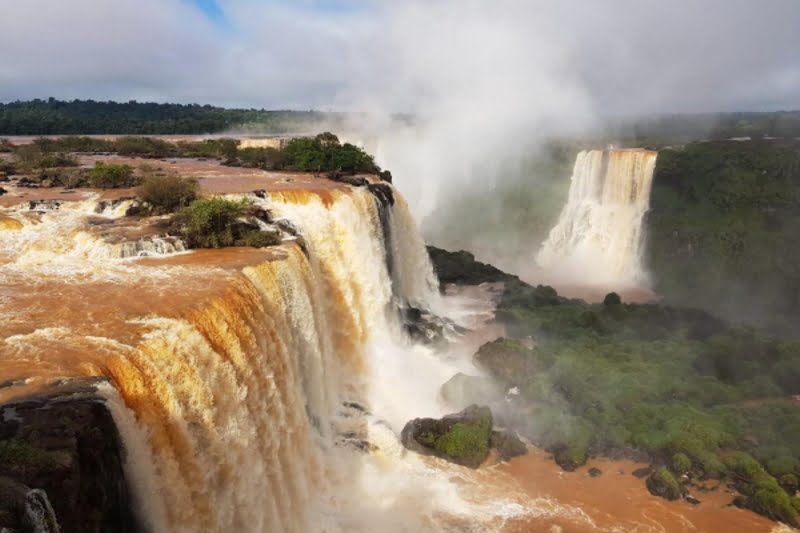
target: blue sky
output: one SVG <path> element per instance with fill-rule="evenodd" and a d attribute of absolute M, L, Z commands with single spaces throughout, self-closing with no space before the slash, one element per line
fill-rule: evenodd
<path fill-rule="evenodd" d="M 217 0 L 190 0 L 212 20 L 219 25 L 226 25 L 227 23 L 224 12 L 216 1 Z"/>

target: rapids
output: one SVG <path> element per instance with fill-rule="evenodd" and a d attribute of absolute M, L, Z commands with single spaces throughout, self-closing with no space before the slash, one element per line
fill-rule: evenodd
<path fill-rule="evenodd" d="M 108 230 L 126 224 L 123 207 L 104 207 L 96 197 L 49 207 L 21 205 L 4 208 L 0 239 L 0 311 L 10 319 L 0 325 L 0 378 L 20 384 L 0 390 L 0 401 L 36 391 L 38 387 L 68 377 L 105 376 L 111 384 L 101 388 L 128 451 L 126 470 L 141 521 L 152 531 L 239 531 L 462 530 L 465 522 L 480 530 L 501 527 L 505 517 L 524 514 L 526 507 L 503 494 L 476 498 L 478 484 L 459 468 L 405 452 L 397 436 L 409 418 L 448 412 L 437 400 L 439 386 L 458 371 L 475 371 L 467 357 L 446 356 L 412 343 L 404 334 L 398 309 L 408 304 L 441 312 L 447 308 L 415 224 L 402 197 L 396 193 L 392 202 L 380 201 L 366 189 L 313 191 L 277 190 L 265 198 L 251 197 L 299 230 L 299 236 L 267 250 L 239 249 L 185 252 L 179 247 L 132 245 Z M 156 238 L 144 228 L 125 228 L 127 236 Z"/>

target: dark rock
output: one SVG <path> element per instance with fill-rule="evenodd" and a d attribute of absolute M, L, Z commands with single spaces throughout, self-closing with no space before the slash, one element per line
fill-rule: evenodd
<path fill-rule="evenodd" d="M 693 505 L 698 505 L 702 502 L 696 498 L 692 496 L 687 494 L 684 499 L 689 503 Z"/>
<path fill-rule="evenodd" d="M 447 340 L 445 334 L 448 325 L 446 321 L 440 317 L 438 317 L 427 311 L 410 306 L 407 306 L 400 309 L 401 318 L 406 332 L 413 341 L 432 346 L 442 348 L 447 345 Z"/>
<path fill-rule="evenodd" d="M 639 468 L 633 471 L 632 475 L 640 479 L 644 478 L 652 474 L 653 471 L 651 467 L 642 467 L 644 468 Z"/>
<path fill-rule="evenodd" d="M 367 186 L 369 191 L 373 194 L 380 204 L 386 207 L 392 206 L 395 202 L 394 193 L 392 186 L 386 183 L 379 183 L 375 184 L 368 184 Z"/>
<path fill-rule="evenodd" d="M 38 188 L 40 184 L 36 181 L 34 181 L 27 177 L 23 177 L 18 180 L 16 184 L 18 187 L 31 188 Z"/>
<path fill-rule="evenodd" d="M 0 188 L 0 196 L 7 194 L 8 192 L 5 188 L 1 187 Z"/>
<path fill-rule="evenodd" d="M 357 176 L 350 174 L 346 174 L 339 171 L 331 171 L 324 174 L 324 178 L 334 181 L 347 184 L 358 187 L 368 186 L 369 180 L 362 176 Z"/>
<path fill-rule="evenodd" d="M 647 478 L 646 485 L 650 493 L 668 500 L 676 500 L 681 498 L 684 494 L 685 490 L 678 482 L 666 467 L 661 467 L 655 471 Z"/>
<path fill-rule="evenodd" d="M 491 378 L 475 376 L 470 376 L 462 373 L 458 373 L 451 378 L 441 387 L 440 392 L 442 399 L 450 405 L 459 408 L 463 408 L 471 404 L 492 404 L 503 400 L 505 396 L 505 391 Z"/>
<path fill-rule="evenodd" d="M 402 443 L 408 449 L 422 454 L 431 455 L 471 468 L 478 468 L 488 455 L 493 423 L 491 411 L 488 407 L 473 405 L 458 413 L 448 415 L 438 420 L 429 418 L 415 419 L 407 423 L 401 434 Z"/>
<path fill-rule="evenodd" d="M 29 202 L 29 209 L 37 211 L 47 211 L 58 210 L 62 204 L 62 201 L 58 200 L 33 200 Z"/>
<path fill-rule="evenodd" d="M 587 460 L 586 450 L 579 446 L 559 445 L 553 451 L 553 456 L 556 463 L 564 470 L 570 472 L 585 464 Z"/>
<path fill-rule="evenodd" d="M 347 432 L 340 434 L 336 440 L 336 445 L 340 446 L 349 447 L 363 453 L 370 453 L 379 449 L 376 446 L 372 444 L 356 432 Z"/>
<path fill-rule="evenodd" d="M 593 477 L 598 477 L 602 475 L 602 471 L 595 467 L 591 467 L 588 471 L 589 476 L 595 478 Z"/>
<path fill-rule="evenodd" d="M 392 183 L 393 178 L 391 173 L 389 170 L 385 170 L 380 172 L 379 173 L 378 175 L 380 180 L 388 183 Z"/>
<path fill-rule="evenodd" d="M 472 358 L 475 364 L 489 372 L 491 375 L 505 383 L 516 384 L 532 375 L 535 370 L 535 356 L 534 351 L 530 349 L 520 340 L 502 337 L 482 345 Z"/>
<path fill-rule="evenodd" d="M 253 193 L 256 197 L 263 199 L 267 199 L 268 195 L 266 191 L 262 189 L 260 189 L 253 191 Z"/>
<path fill-rule="evenodd" d="M 517 278 L 498 269 L 494 266 L 476 261 L 472 253 L 465 251 L 452 252 L 428 245 L 427 249 L 437 275 L 443 288 L 447 283 L 454 283 L 460 285 L 478 285 L 485 282 L 499 282 L 512 280 Z"/>
<path fill-rule="evenodd" d="M 513 432 L 506 430 L 500 431 L 493 431 L 490 440 L 490 447 L 495 449 L 502 460 L 508 461 L 515 457 L 527 454 L 528 450 L 524 442 Z"/>
<path fill-rule="evenodd" d="M 1 406 L 0 429 L 0 530 L 31 531 L 20 504 L 36 507 L 46 520 L 51 504 L 62 533 L 106 531 L 132 532 L 141 530 L 132 511 L 132 503 L 123 470 L 124 449 L 112 417 L 95 388 L 97 380 L 81 379 L 57 384 L 36 395 L 18 399 Z"/>

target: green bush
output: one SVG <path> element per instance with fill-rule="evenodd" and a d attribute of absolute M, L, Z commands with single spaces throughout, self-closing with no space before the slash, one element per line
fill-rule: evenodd
<path fill-rule="evenodd" d="M 360 172 L 376 173 L 381 170 L 375 163 L 373 157 L 354 145 L 347 143 L 342 145 L 334 134 L 326 132 L 311 138 L 297 138 L 289 140 L 282 151 L 286 167 L 292 170 L 320 172 L 325 171 Z"/>
<path fill-rule="evenodd" d="M 280 231 L 261 231 L 253 224 L 243 220 L 248 214 L 249 202 L 245 199 L 237 201 L 219 197 L 197 199 L 189 206 L 179 211 L 173 218 L 173 223 L 190 248 L 217 248 L 233 246 L 248 246 L 261 247 L 275 245 L 281 242 Z"/>
<path fill-rule="evenodd" d="M 199 199 L 179 212 L 176 218 L 188 246 L 192 248 L 216 248 L 234 246 L 237 237 L 235 229 L 237 219 L 243 215 L 248 204 L 245 200 L 235 201 L 217 197 L 203 199 Z"/>
<path fill-rule="evenodd" d="M 138 185 L 139 179 L 135 176 L 132 168 L 127 165 L 114 164 L 97 162 L 93 168 L 88 172 L 88 182 L 91 187 L 100 188 L 119 188 L 132 187 Z"/>
<path fill-rule="evenodd" d="M 684 453 L 678 452 L 672 456 L 671 468 L 676 474 L 681 475 L 688 473 L 692 467 L 692 463 L 688 456 Z"/>
<path fill-rule="evenodd" d="M 253 168 L 259 168 L 265 170 L 278 170 L 286 167 L 285 157 L 282 151 L 271 147 L 265 147 L 263 148 L 251 148 L 239 149 L 237 153 L 238 157 L 238 162 L 241 166 Z"/>
<path fill-rule="evenodd" d="M 196 200 L 200 187 L 195 179 L 184 178 L 174 175 L 159 176 L 149 175 L 143 179 L 139 193 L 140 198 L 148 204 L 154 213 L 159 214 L 170 213 L 182 208 L 187 207 Z"/>
<path fill-rule="evenodd" d="M 451 426 L 447 432 L 436 438 L 432 444 L 434 449 L 458 463 L 475 468 L 485 459 L 489 451 L 489 446 L 492 430 L 492 421 L 491 412 L 486 408 L 482 408 L 485 412 L 481 417 L 469 423 L 458 422 Z"/>
<path fill-rule="evenodd" d="M 16 147 L 15 154 L 17 165 L 21 170 L 30 171 L 37 169 L 78 166 L 78 161 L 74 156 L 65 153 L 47 152 L 41 150 L 41 148 L 34 144 L 27 144 Z"/>

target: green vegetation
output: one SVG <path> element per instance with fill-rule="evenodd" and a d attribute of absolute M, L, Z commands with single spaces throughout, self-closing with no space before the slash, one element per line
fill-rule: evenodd
<path fill-rule="evenodd" d="M 260 231 L 257 224 L 245 221 L 249 204 L 246 200 L 236 201 L 218 197 L 198 199 L 175 215 L 173 222 L 190 248 L 218 248 L 232 246 L 244 246 L 263 247 L 278 244 L 282 241 L 279 232 Z"/>
<path fill-rule="evenodd" d="M 26 475 L 52 467 L 56 459 L 53 453 L 33 446 L 26 442 L 16 439 L 9 439 L 7 440 L 0 440 L 0 474 L 21 474 Z"/>
<path fill-rule="evenodd" d="M 672 471 L 679 475 L 683 475 L 688 473 L 692 467 L 692 463 L 688 456 L 681 452 L 679 452 L 674 454 L 672 458 L 671 465 Z"/>
<path fill-rule="evenodd" d="M 742 491 L 750 508 L 768 516 L 789 522 L 796 515 L 785 487 L 791 487 L 800 473 L 800 404 L 790 396 L 800 394 L 800 342 L 772 337 L 752 328 L 730 325 L 702 311 L 651 304 L 641 305 L 621 303 L 611 294 L 602 305 L 562 298 L 549 286 L 532 287 L 518 281 L 508 283 L 496 313 L 511 336 L 522 338 L 533 335 L 538 345 L 531 351 L 516 341 L 500 340 L 483 346 L 474 358 L 506 387 L 519 386 L 521 406 L 511 416 L 519 431 L 539 445 L 552 451 L 558 463 L 568 470 L 583 464 L 588 455 L 647 457 L 656 464 L 669 465 L 676 475 L 689 474 L 690 478 L 720 477 L 743 478 Z M 744 465 L 729 459 L 731 451 L 745 452 L 752 462 Z"/>
<path fill-rule="evenodd" d="M 373 157 L 354 145 L 348 143 L 340 144 L 339 140 L 333 133 L 325 132 L 313 138 L 299 138 L 291 139 L 282 150 L 287 169 L 302 171 L 328 171 L 377 173 L 381 170 L 375 163 Z"/>
<path fill-rule="evenodd" d="M 251 109 L 227 109 L 205 105 L 190 104 L 186 105 L 129 102 L 125 103 L 74 100 L 69 102 L 52 99 L 0 104 L 0 135 L 97 134 L 123 134 L 142 135 L 165 134 L 202 134 L 231 130 L 279 133 L 299 133 L 311 131 L 318 123 L 343 124 L 347 115 L 340 113 L 326 113 L 311 111 L 271 111 Z"/>
<path fill-rule="evenodd" d="M 174 175 L 160 176 L 149 174 L 142 181 L 138 196 L 150 207 L 152 214 L 162 214 L 171 213 L 191 205 L 197 198 L 199 191 L 199 186 L 197 180 L 184 178 Z"/>
<path fill-rule="evenodd" d="M 671 472 L 665 467 L 659 467 L 647 480 L 647 486 L 651 493 L 662 497 L 669 500 L 678 500 L 682 495 L 682 488 Z"/>
<path fill-rule="evenodd" d="M 90 187 L 101 188 L 119 188 L 132 187 L 139 184 L 139 179 L 134 176 L 133 169 L 127 165 L 113 164 L 97 162 L 93 168 L 88 173 L 88 183 Z"/>
<path fill-rule="evenodd" d="M 489 449 L 489 439 L 491 435 L 491 422 L 487 428 L 484 424 L 478 425 L 468 425 L 461 423 L 456 423 L 449 431 L 437 439 L 434 446 L 438 451 L 450 457 L 459 458 L 463 461 L 472 463 L 477 461 L 478 465 L 487 454 Z"/>
<path fill-rule="evenodd" d="M 434 450 L 449 460 L 476 469 L 488 455 L 493 423 L 491 411 L 486 407 L 472 406 L 471 414 L 460 421 L 453 423 L 444 432 L 427 432 L 415 437 L 417 442 Z"/>
<path fill-rule="evenodd" d="M 800 141 L 754 141 L 750 142 L 714 142 L 690 144 L 681 149 L 662 150 L 659 154 L 647 224 L 649 258 L 648 264 L 653 272 L 657 291 L 670 302 L 710 309 L 730 319 L 741 320 L 766 327 L 777 333 L 794 334 L 800 315 Z M 786 369 L 796 377 L 800 368 Z"/>

